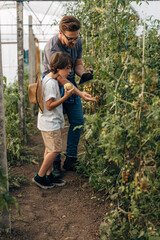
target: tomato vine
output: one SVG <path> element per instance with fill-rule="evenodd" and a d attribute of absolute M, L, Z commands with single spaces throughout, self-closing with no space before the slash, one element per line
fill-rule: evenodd
<path fill-rule="evenodd" d="M 160 84 L 159 86 L 160 78 L 159 72 L 160 66 L 160 39 L 157 31 L 159 26 L 159 21 L 157 25 L 153 24 L 149 26 L 145 23 L 141 21 L 131 7 L 129 0 L 122 0 L 116 1 L 112 0 L 92 1 L 78 1 L 76 8 L 68 8 L 68 13 L 74 14 L 82 23 L 83 57 L 86 67 L 92 67 L 95 71 L 93 81 L 85 84 L 83 89 L 89 92 L 99 100 L 97 104 L 93 103 L 83 103 L 86 120 L 84 130 L 84 142 L 86 153 L 79 161 L 78 171 L 89 177 L 89 181 L 96 190 L 103 190 L 112 204 L 111 210 L 107 214 L 104 222 L 101 226 L 101 238 L 104 239 L 136 239 L 146 240 L 160 237 L 159 227 L 160 207 L 160 184 L 158 180 L 160 173 L 160 166 L 159 162 L 160 154 L 160 100 L 159 96 Z M 143 31 L 139 36 L 137 33 L 137 28 L 143 26 Z"/>

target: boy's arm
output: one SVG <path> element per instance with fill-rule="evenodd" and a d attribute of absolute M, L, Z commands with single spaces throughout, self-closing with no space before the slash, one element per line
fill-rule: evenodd
<path fill-rule="evenodd" d="M 65 95 L 61 98 L 55 101 L 55 100 L 54 98 L 50 98 L 47 102 L 46 100 L 46 107 L 48 111 L 52 110 L 52 109 L 57 107 L 58 106 L 66 100 L 67 100 L 67 98 L 71 96 L 73 94 L 74 88 L 73 86 L 73 88 L 69 90 L 65 90 Z"/>

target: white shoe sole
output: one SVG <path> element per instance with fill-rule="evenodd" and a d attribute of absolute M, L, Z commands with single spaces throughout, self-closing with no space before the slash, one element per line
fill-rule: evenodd
<path fill-rule="evenodd" d="M 61 183 L 53 183 L 54 185 L 59 186 L 64 186 L 66 183 L 66 181 L 62 180 L 65 182 Z"/>

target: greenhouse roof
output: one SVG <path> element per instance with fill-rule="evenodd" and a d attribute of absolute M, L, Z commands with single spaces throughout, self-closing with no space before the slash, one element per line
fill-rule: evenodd
<path fill-rule="evenodd" d="M 160 20 L 160 0 L 156 1 L 151 1 L 153 0 L 149 1 L 148 2 L 147 4 L 144 0 L 141 4 L 137 4 L 134 0 L 131 4 L 131 5 L 143 20 L 148 18 L 151 17 L 152 17 L 152 21 L 153 20 L 157 19 Z"/>
<path fill-rule="evenodd" d="M 44 49 L 44 44 L 55 34 L 58 32 L 58 25 L 61 18 L 65 13 L 68 5 L 69 4 L 75 3 L 71 1 L 23 1 L 24 21 L 24 33 L 27 37 L 28 33 L 28 16 L 32 15 L 33 31 L 36 36 L 41 44 L 40 43 L 40 48 Z M 17 21 L 16 16 L 16 11 L 17 1 L 0 1 L 0 18 L 2 38 L 2 42 L 16 41 L 16 25 Z M 156 19 L 160 19 L 160 1 L 150 1 L 147 3 L 144 1 L 139 4 L 138 5 L 134 0 L 131 4 L 132 8 L 135 10 L 142 20 L 152 17 L 152 20 Z M 23 46 L 28 49 L 28 43 L 26 41 Z"/>
<path fill-rule="evenodd" d="M 24 31 L 24 35 L 28 36 L 28 24 L 29 24 L 28 20 L 30 14 L 32 17 L 32 22 L 33 32 L 39 40 L 39 41 L 44 43 L 55 34 L 58 30 L 58 24 L 62 16 L 65 14 L 66 10 L 66 6 L 67 2 L 57 1 L 48 1 L 46 2 L 42 1 L 38 2 L 34 1 L 35 2 L 24 2 L 23 5 L 23 15 Z M 15 1 L 1 1 L 0 4 L 0 18 L 2 38 L 2 42 L 12 41 L 12 42 L 16 41 L 17 21 L 16 17 L 17 15 L 16 6 L 17 8 L 17 2 Z M 28 48 L 28 44 L 26 41 L 24 44 L 24 48 Z"/>

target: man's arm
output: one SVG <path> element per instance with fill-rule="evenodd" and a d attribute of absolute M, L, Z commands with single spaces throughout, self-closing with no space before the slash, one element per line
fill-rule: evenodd
<path fill-rule="evenodd" d="M 82 59 L 77 59 L 76 61 L 75 70 L 76 74 L 81 77 L 79 84 L 81 84 L 93 79 L 93 71 L 91 68 L 89 72 L 86 72 L 84 67 L 83 64 Z"/>
<path fill-rule="evenodd" d="M 76 60 L 75 69 L 75 73 L 79 76 L 81 77 L 83 74 L 84 73 L 86 72 L 85 69 L 83 65 L 82 59 L 78 59 Z"/>
<path fill-rule="evenodd" d="M 80 91 L 79 89 L 74 86 L 74 94 L 78 95 L 79 96 L 85 100 L 86 101 L 93 101 L 97 102 L 98 101 L 89 94 L 85 92 Z M 71 83 L 72 84 L 70 81 L 64 78 L 63 78 L 59 75 L 57 78 L 58 82 L 63 86 L 67 83 Z"/>

